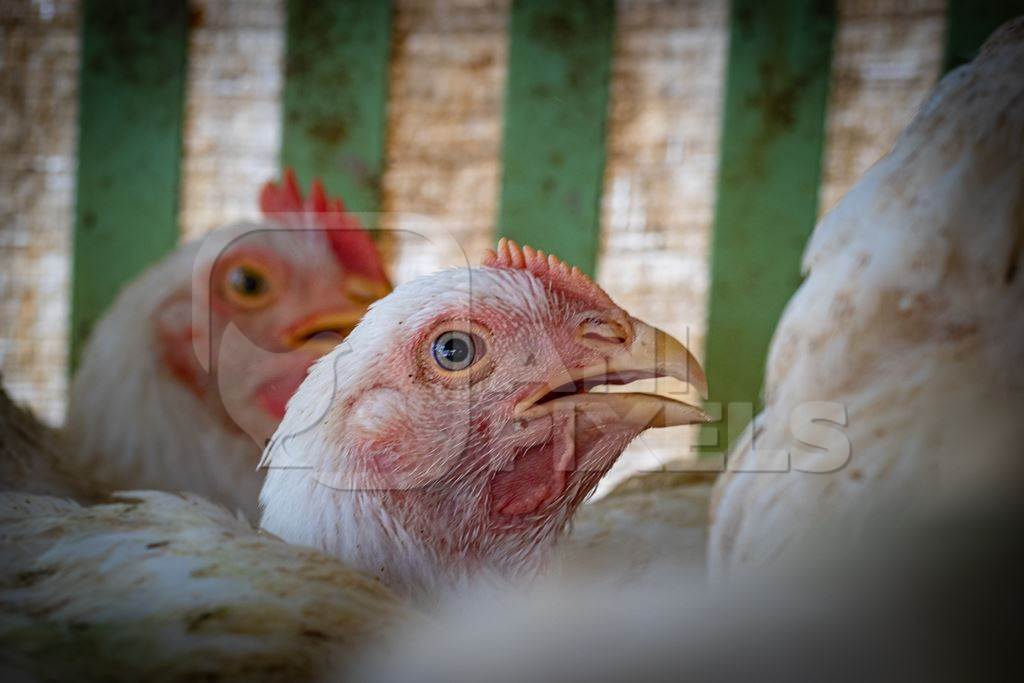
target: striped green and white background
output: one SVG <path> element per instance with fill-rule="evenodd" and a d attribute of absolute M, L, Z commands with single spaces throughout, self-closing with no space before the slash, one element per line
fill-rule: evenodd
<path fill-rule="evenodd" d="M 3 0 L 0 9 L 0 363 L 8 390 L 56 423 L 62 418 L 70 358 L 119 285 L 174 244 L 255 212 L 256 189 L 285 163 L 296 166 L 304 182 L 318 174 L 357 211 L 381 211 L 380 228 L 412 228 L 424 216 L 445 226 L 474 260 L 501 233 L 549 250 L 587 269 L 627 309 L 688 340 L 708 366 L 715 401 L 756 401 L 765 347 L 782 306 L 799 281 L 799 252 L 814 223 L 889 146 L 943 70 L 970 57 L 993 26 L 1024 10 L 1024 1 L 912 0 L 568 0 L 350 0 L 341 3 L 300 0 Z M 459 252 L 425 254 L 394 238 L 382 244 L 397 279 L 414 269 L 460 264 Z M 686 454 L 696 431 L 663 430 L 633 451 L 633 463 Z"/>

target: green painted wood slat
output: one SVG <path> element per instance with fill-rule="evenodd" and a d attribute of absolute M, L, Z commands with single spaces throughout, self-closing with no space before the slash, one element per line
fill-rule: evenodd
<path fill-rule="evenodd" d="M 177 216 L 182 130 L 188 12 L 185 0 L 87 0 L 83 7 L 79 105 L 78 165 L 73 249 L 73 272 L 70 339 L 72 369 L 95 321 L 103 313 L 123 284 L 176 245 L 179 235 Z"/>
<path fill-rule="evenodd" d="M 972 60 L 981 46 L 991 33 L 1003 23 L 1015 17 L 1024 15 L 1024 0 L 949 0 L 947 11 L 947 24 L 944 49 L 943 70 L 948 71 Z"/>
<path fill-rule="evenodd" d="M 824 139 L 827 95 L 836 12 L 832 1 L 812 0 L 733 0 L 719 173 L 711 263 L 711 285 L 705 359 L 713 403 L 723 403 L 723 421 L 702 434 L 701 441 L 710 451 L 722 452 L 732 443 L 750 418 L 740 410 L 729 425 L 729 403 L 759 404 L 767 346 L 783 308 L 801 281 L 800 260 L 807 239 L 815 224 Z"/>
<path fill-rule="evenodd" d="M 595 270 L 600 238 L 600 208 L 605 158 L 605 136 L 613 46 L 614 0 L 570 0 L 555 3 L 542 0 L 516 0 L 512 6 L 509 27 L 508 71 L 505 101 L 499 233 L 520 242 L 552 253 L 592 274 Z"/>
<path fill-rule="evenodd" d="M 392 25 L 392 2 L 385 0 L 356 0 L 326 2 L 315 0 L 287 0 L 285 78 L 282 97 L 283 125 L 281 158 L 284 165 L 294 167 L 304 188 L 315 178 L 322 179 L 328 191 L 343 198 L 349 211 L 374 213 L 380 209 L 380 186 L 385 153 L 386 117 Z M 365 216 L 369 228 L 375 226 L 374 216 Z"/>

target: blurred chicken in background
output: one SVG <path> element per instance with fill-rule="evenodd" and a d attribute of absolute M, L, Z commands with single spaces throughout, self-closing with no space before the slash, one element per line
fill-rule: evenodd
<path fill-rule="evenodd" d="M 348 335 L 372 302 L 390 291 L 390 285 L 371 237 L 338 199 L 328 198 L 318 180 L 304 198 L 292 172 L 287 171 L 282 184 L 266 184 L 259 199 L 264 221 L 233 224 L 181 247 L 126 286 L 93 331 L 72 382 L 62 466 L 88 482 L 83 488 L 104 491 L 146 488 L 197 493 L 255 519 L 257 498 L 264 475 L 257 470 L 260 450 L 282 419 L 287 401 L 303 379 L 310 364 Z M 9 488 L 28 488 L 32 485 L 8 481 Z"/>

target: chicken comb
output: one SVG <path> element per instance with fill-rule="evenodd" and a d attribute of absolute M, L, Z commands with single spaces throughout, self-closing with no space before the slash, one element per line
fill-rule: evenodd
<path fill-rule="evenodd" d="M 599 306 L 616 306 L 610 297 L 588 276 L 576 267 L 572 267 L 558 258 L 527 246 L 521 246 L 514 241 L 501 237 L 495 250 L 487 249 L 480 265 L 488 267 L 524 270 L 531 273 L 554 288 L 566 292 L 588 299 Z"/>
<path fill-rule="evenodd" d="M 334 255 L 346 272 L 355 273 L 376 282 L 388 283 L 381 258 L 372 238 L 355 216 L 347 213 L 343 199 L 328 196 L 321 181 L 315 178 L 311 184 L 309 196 L 304 199 L 293 168 L 286 168 L 281 184 L 269 182 L 264 185 L 260 194 L 260 210 L 267 218 L 274 219 L 294 227 L 310 227 L 306 221 L 311 218 L 316 226 L 326 231 L 327 238 Z"/>

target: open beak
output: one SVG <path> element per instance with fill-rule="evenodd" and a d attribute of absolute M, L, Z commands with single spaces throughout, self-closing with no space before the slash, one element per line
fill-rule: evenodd
<path fill-rule="evenodd" d="M 300 349 L 314 351 L 322 354 L 328 352 L 344 340 L 365 314 L 365 310 L 359 309 L 350 311 L 338 311 L 316 314 L 299 322 L 284 333 L 283 342 L 288 349 Z"/>
<path fill-rule="evenodd" d="M 546 384 L 515 406 L 516 416 L 529 419 L 567 408 L 586 412 L 599 417 L 606 422 L 608 417 L 617 422 L 635 426 L 641 429 L 712 422 L 711 417 L 701 409 L 670 395 L 628 392 L 592 392 L 593 388 L 603 385 L 624 385 L 638 380 L 669 377 L 685 382 L 703 397 L 707 398 L 707 382 L 703 369 L 685 346 L 670 335 L 641 321 L 631 318 L 633 334 L 629 345 L 609 355 L 605 361 L 594 365 L 563 370 L 550 377 Z"/>

